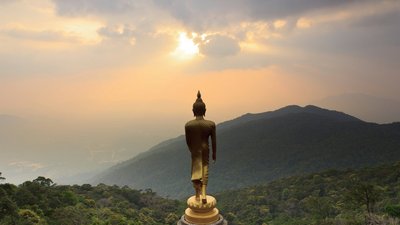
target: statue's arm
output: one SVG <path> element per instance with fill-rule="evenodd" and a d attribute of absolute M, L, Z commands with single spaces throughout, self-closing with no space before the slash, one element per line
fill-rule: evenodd
<path fill-rule="evenodd" d="M 186 142 L 188 147 L 191 146 L 190 139 L 188 134 L 189 132 L 188 133 L 188 128 L 189 127 L 185 126 L 185 134 Z"/>
<path fill-rule="evenodd" d="M 212 150 L 212 158 L 215 163 L 216 160 L 216 150 L 217 152 L 216 145 L 216 128 L 215 124 L 213 124 L 211 134 Z"/>

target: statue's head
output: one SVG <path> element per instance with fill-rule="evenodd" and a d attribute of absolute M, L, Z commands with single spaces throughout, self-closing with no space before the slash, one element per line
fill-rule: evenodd
<path fill-rule="evenodd" d="M 204 116 L 206 111 L 206 107 L 204 102 L 203 101 L 201 97 L 201 95 L 200 91 L 198 91 L 197 98 L 194 104 L 193 105 L 193 110 L 192 110 L 194 114 L 194 116 Z"/>

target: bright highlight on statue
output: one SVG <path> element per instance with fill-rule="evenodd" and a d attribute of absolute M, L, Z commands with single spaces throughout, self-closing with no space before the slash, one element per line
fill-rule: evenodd
<path fill-rule="evenodd" d="M 227 225 L 227 221 L 219 214 L 219 211 L 216 207 L 217 202 L 215 198 L 206 194 L 206 190 L 208 182 L 210 150 L 209 142 L 211 139 L 212 157 L 213 161 L 216 162 L 216 126 L 214 122 L 204 119 L 206 108 L 205 104 L 202 99 L 199 91 L 195 102 L 192 109 L 195 119 L 186 123 L 185 128 L 186 142 L 191 154 L 191 179 L 196 194 L 187 200 L 188 209 L 186 209 L 184 214 L 177 224 L 180 225 Z"/>

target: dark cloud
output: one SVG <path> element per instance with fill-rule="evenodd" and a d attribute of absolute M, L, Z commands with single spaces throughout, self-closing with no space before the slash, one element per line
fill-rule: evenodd
<path fill-rule="evenodd" d="M 384 26 L 385 27 L 392 26 L 395 28 L 399 27 L 400 21 L 400 14 L 398 10 L 394 10 L 392 11 L 381 13 L 376 13 L 372 15 L 365 17 L 360 18 L 355 20 L 352 24 L 352 25 L 360 27 L 380 27 Z"/>
<path fill-rule="evenodd" d="M 335 8 L 350 4 L 357 0 L 254 0 L 204 0 L 200 1 L 196 0 L 153 0 L 153 2 L 147 1 L 121 0 L 116 0 L 112 1 L 106 0 L 76 0 L 72 1 L 60 0 L 53 0 L 58 14 L 63 15 L 72 16 L 94 14 L 117 14 L 129 12 L 132 13 L 141 13 L 140 11 L 145 8 L 150 9 L 156 7 L 166 11 L 174 17 L 183 23 L 189 28 L 197 31 L 201 31 L 212 28 L 216 28 L 245 20 L 268 20 L 279 19 L 298 16 L 311 11 Z"/>
<path fill-rule="evenodd" d="M 107 0 L 75 0 L 71 1 L 61 0 L 53 0 L 58 14 L 62 15 L 73 16 L 79 15 L 98 14 L 96 13 L 105 14 L 112 14 L 123 13 L 131 10 L 135 8 L 134 5 L 134 1 L 130 0 L 115 0 L 111 1 Z"/>
<path fill-rule="evenodd" d="M 312 11 L 333 8 L 348 4 L 355 1 L 347 0 L 295 0 L 297 1 L 289 0 L 252 0 L 248 1 L 243 2 L 249 4 L 242 4 L 245 8 L 247 13 L 253 18 L 258 19 L 275 19 L 284 18 L 292 16 L 297 16 Z M 245 7 L 247 5 L 249 7 Z"/>
<path fill-rule="evenodd" d="M 321 32 L 315 31 L 297 36 L 296 39 L 288 40 L 289 43 L 281 43 L 293 47 L 297 46 L 309 52 L 312 51 L 323 53 L 338 54 L 338 55 L 353 56 L 359 58 L 369 59 L 373 62 L 381 62 L 385 64 L 391 62 L 397 61 L 400 56 L 400 39 L 398 38 L 400 35 L 400 27 L 392 22 L 393 26 L 386 23 L 379 25 L 377 20 L 373 25 L 372 21 L 366 18 L 367 23 L 362 26 L 353 24 L 347 25 L 340 24 L 332 25 L 331 29 Z"/>
<path fill-rule="evenodd" d="M 290 0 L 224 0 L 217 1 L 211 0 L 204 0 L 200 1 L 194 0 L 188 0 L 184 1 L 176 0 L 152 0 L 158 5 L 171 13 L 176 18 L 192 29 L 199 31 L 209 28 L 222 26 L 244 20 L 272 20 L 298 16 L 311 11 L 335 8 L 350 4 L 355 1 L 343 0 L 298 0 L 294 1 Z"/>
<path fill-rule="evenodd" d="M 240 51 L 240 47 L 238 42 L 234 39 L 230 37 L 219 35 L 214 35 L 207 37 L 207 42 L 200 44 L 199 49 L 202 54 L 207 56 L 218 57 L 223 57 L 236 54 Z"/>

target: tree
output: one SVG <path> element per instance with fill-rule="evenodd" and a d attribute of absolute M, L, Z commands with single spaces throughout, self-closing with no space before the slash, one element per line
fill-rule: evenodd
<path fill-rule="evenodd" d="M 374 206 L 377 201 L 378 201 L 380 194 L 380 193 L 377 187 L 372 184 L 368 183 L 361 183 L 355 190 L 356 196 L 357 194 L 359 198 L 364 204 L 367 208 L 367 209 L 368 214 L 372 214 L 370 213 L 374 212 Z"/>
<path fill-rule="evenodd" d="M 12 201 L 4 190 L 0 187 L 0 220 L 7 216 L 16 217 L 17 215 L 17 210 L 18 208 L 15 202 Z"/>
<path fill-rule="evenodd" d="M 2 174 L 2 172 L 0 172 L 0 181 L 2 181 L 6 179 L 7 178 L 5 178 L 1 176 Z"/>
<path fill-rule="evenodd" d="M 60 225 L 81 224 L 90 224 L 91 216 L 89 216 L 89 214 L 90 210 L 84 208 L 79 206 L 67 206 L 67 207 L 55 209 L 54 213 L 53 213 L 52 217 L 55 223 L 56 224 Z M 94 212 L 91 213 L 94 214 Z"/>
<path fill-rule="evenodd" d="M 41 218 L 40 217 L 38 214 L 33 211 L 29 209 L 20 209 L 18 213 L 20 217 L 19 223 L 16 224 L 27 225 L 45 225 L 47 224 L 46 221 Z"/>
<path fill-rule="evenodd" d="M 374 206 L 376 202 L 380 199 L 381 193 L 381 192 L 377 186 L 370 182 L 362 181 L 356 176 L 351 176 L 350 189 L 349 195 L 348 196 L 349 200 L 357 204 L 360 204 L 365 206 L 368 214 L 371 215 L 374 211 Z"/>
<path fill-rule="evenodd" d="M 319 220 L 328 218 L 335 214 L 335 211 L 333 207 L 333 203 L 331 199 L 331 198 L 324 196 L 321 197 L 317 196 L 308 196 L 310 197 L 306 197 L 303 201 L 305 206 L 305 209 L 311 213 L 314 217 Z"/>
<path fill-rule="evenodd" d="M 49 187 L 54 183 L 50 178 L 46 178 L 42 176 L 40 176 L 34 180 L 32 181 L 35 183 L 37 183 L 43 186 Z"/>
<path fill-rule="evenodd" d="M 171 225 L 176 224 L 179 219 L 179 216 L 177 214 L 173 213 L 169 213 L 165 219 L 165 224 Z"/>

